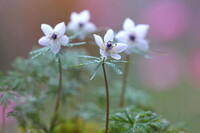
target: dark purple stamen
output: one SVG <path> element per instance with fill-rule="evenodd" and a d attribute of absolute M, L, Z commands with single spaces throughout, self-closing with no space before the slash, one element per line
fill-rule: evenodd
<path fill-rule="evenodd" d="M 57 35 L 54 33 L 51 38 L 54 40 L 57 39 Z"/>
<path fill-rule="evenodd" d="M 79 23 L 79 28 L 83 28 L 84 24 L 83 23 Z"/>
<path fill-rule="evenodd" d="M 110 48 L 112 45 L 113 44 L 107 44 L 107 48 Z"/>
<path fill-rule="evenodd" d="M 110 41 L 108 41 L 106 47 L 107 45 L 106 51 L 110 51 L 108 50 L 112 49 L 112 42 Z"/>
<path fill-rule="evenodd" d="M 134 35 L 130 35 L 129 38 L 131 41 L 135 41 L 136 37 Z"/>

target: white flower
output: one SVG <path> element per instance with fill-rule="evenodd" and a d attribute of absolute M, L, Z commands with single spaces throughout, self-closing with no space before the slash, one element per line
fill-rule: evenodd
<path fill-rule="evenodd" d="M 148 51 L 149 49 L 149 44 L 147 40 L 145 40 L 146 35 L 149 28 L 149 25 L 141 24 L 139 24 L 135 26 L 135 24 L 130 18 L 126 18 L 126 19 L 123 24 L 123 30 L 119 31 L 116 35 L 115 38 L 120 42 L 128 44 L 128 47 L 125 52 L 128 54 L 131 54 L 134 48 L 137 48 L 142 51 Z"/>
<path fill-rule="evenodd" d="M 83 40 L 85 38 L 86 34 L 91 33 L 96 31 L 96 27 L 93 23 L 89 22 L 90 20 L 90 14 L 88 10 L 83 10 L 83 11 L 78 14 L 79 13 L 74 12 L 71 14 L 70 21 L 67 27 L 69 31 L 70 30 L 76 32 L 81 32 L 80 36 L 79 34 L 79 39 Z"/>
<path fill-rule="evenodd" d="M 94 37 L 97 44 L 100 48 L 100 53 L 102 57 L 106 57 L 111 56 L 113 58 L 119 60 L 117 59 L 121 59 L 121 56 L 117 53 L 120 53 L 125 50 L 128 46 L 127 44 L 119 43 L 117 43 L 113 44 L 114 33 L 112 29 L 109 29 L 105 35 L 104 38 L 104 42 L 102 39 L 99 35 L 94 34 Z"/>
<path fill-rule="evenodd" d="M 69 38 L 65 35 L 64 36 L 66 29 L 66 27 L 64 22 L 60 22 L 62 23 L 57 24 L 54 29 L 52 27 L 47 24 L 42 24 L 41 27 L 42 30 L 45 35 L 46 36 L 41 37 L 38 42 L 40 45 L 45 46 L 50 46 L 51 51 L 55 54 L 57 54 L 59 51 L 61 47 L 61 45 L 67 44 L 69 42 Z"/>

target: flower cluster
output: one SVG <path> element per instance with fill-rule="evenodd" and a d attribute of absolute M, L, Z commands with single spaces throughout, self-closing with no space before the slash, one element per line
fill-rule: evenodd
<path fill-rule="evenodd" d="M 106 112 L 105 127 L 105 133 L 111 132 L 114 133 L 137 132 L 186 132 L 182 128 L 176 131 L 171 127 L 167 121 L 152 111 L 147 111 L 152 109 L 148 104 L 149 98 L 143 91 L 134 89 L 127 81 L 130 67 L 129 68 L 130 54 L 135 53 L 144 56 L 149 50 L 149 43 L 145 38 L 150 26 L 143 24 L 135 25 L 134 21 L 127 17 L 123 24 L 123 29 L 115 35 L 113 29 L 108 29 L 103 37 L 96 34 L 97 30 L 96 26 L 90 22 L 90 14 L 87 9 L 79 13 L 74 12 L 71 14 L 70 21 L 67 25 L 63 22 L 59 23 L 53 28 L 47 24 L 42 24 L 41 28 L 44 34 L 37 42 L 44 47 L 31 51 L 32 59 L 51 51 L 46 58 L 42 56 L 36 60 L 18 58 L 14 64 L 14 70 L 9 72 L 6 78 L 0 73 L 0 87 L 0 119 L 1 133 L 5 133 L 6 128 L 6 123 L 11 121 L 6 117 L 14 117 L 17 119 L 21 132 L 32 133 L 42 132 L 43 133 L 84 132 L 102 133 L 102 124 L 100 123 L 103 119 L 102 107 L 105 106 L 101 99 L 105 97 Z M 87 52 L 80 50 L 72 50 L 60 53 L 61 46 L 66 46 L 70 47 L 85 44 L 85 42 L 80 42 L 74 43 L 70 41 L 76 38 L 82 40 L 93 32 L 94 42 L 99 47 L 100 57 L 96 57 L 87 55 L 81 55 Z M 96 76 L 100 69 L 104 77 L 106 95 L 102 94 L 102 89 L 97 89 L 98 92 L 89 90 L 98 87 L 97 84 L 86 85 L 87 74 L 90 69 L 80 70 L 75 67 L 95 64 L 90 81 Z M 109 100 L 109 95 L 112 98 L 120 93 L 119 106 L 119 111 L 110 111 L 110 105 L 116 105 L 116 100 Z M 107 76 L 107 67 L 110 67 L 116 74 L 123 74 L 121 80 L 120 78 L 108 80 L 112 75 Z M 121 57 L 120 53 L 124 51 L 127 55 L 125 61 L 120 61 Z M 119 63 L 125 63 L 123 72 L 121 71 Z M 97 115 L 94 120 L 99 120 L 95 123 L 91 118 Z M 74 59 L 75 55 L 83 59 Z M 109 89 L 110 84 L 116 89 Z M 51 62 L 56 59 L 55 64 Z M 125 107 L 128 105 L 133 105 L 135 106 Z M 50 102 L 56 105 L 49 105 Z M 85 98 L 86 95 L 91 97 Z M 68 36 L 68 33 L 73 35 Z M 81 63 L 77 65 L 80 61 Z M 101 79 L 101 77 L 96 77 Z"/>
<path fill-rule="evenodd" d="M 126 18 L 123 25 L 123 30 L 119 31 L 115 36 L 112 29 L 109 29 L 106 33 L 103 40 L 99 35 L 93 34 L 96 43 L 100 48 L 100 52 L 101 56 L 107 58 L 107 57 L 111 57 L 115 59 L 121 59 L 120 53 L 124 51 L 128 54 L 132 54 L 134 49 L 138 49 L 142 51 L 148 51 L 149 49 L 149 45 L 147 40 L 145 40 L 146 35 L 149 28 L 149 26 L 144 24 L 135 25 L 135 23 L 130 18 Z M 66 45 L 69 41 L 69 39 L 65 34 L 67 28 L 68 30 L 76 33 L 81 32 L 78 36 L 82 41 L 86 36 L 88 34 L 96 31 L 97 28 L 94 24 L 90 22 L 90 14 L 88 10 L 85 10 L 79 13 L 74 12 L 71 14 L 70 21 L 66 29 L 66 26 L 64 22 L 57 24 L 54 29 L 50 26 L 46 24 L 42 24 L 41 27 L 42 30 L 45 35 L 39 39 L 39 44 L 43 46 L 49 46 L 51 50 L 54 54 L 58 53 L 61 47 L 61 45 Z M 118 41 L 120 42 L 118 43 L 114 43 L 114 38 Z"/>

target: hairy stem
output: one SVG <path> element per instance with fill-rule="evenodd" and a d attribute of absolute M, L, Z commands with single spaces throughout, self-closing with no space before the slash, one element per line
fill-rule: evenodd
<path fill-rule="evenodd" d="M 5 131 L 5 108 L 3 106 L 2 113 L 2 128 L 1 133 L 4 133 Z"/>
<path fill-rule="evenodd" d="M 129 63 L 126 63 L 124 68 L 124 72 L 122 82 L 122 86 L 120 100 L 119 107 L 123 107 L 124 105 L 124 98 L 126 90 L 127 80 L 129 68 Z M 130 60 L 130 55 L 127 54 L 126 57 L 126 61 L 129 62 Z"/>
<path fill-rule="evenodd" d="M 102 65 L 103 70 L 105 83 L 106 93 L 106 121 L 105 128 L 106 126 L 105 133 L 108 133 L 109 119 L 109 92 L 107 78 L 105 68 L 104 59 Z"/>
<path fill-rule="evenodd" d="M 58 117 L 59 110 L 61 98 L 62 86 L 62 66 L 60 56 L 58 58 L 58 62 L 59 76 L 59 81 L 57 93 L 57 98 L 55 107 L 54 112 L 54 116 L 51 123 L 50 132 L 51 133 L 54 128 L 55 125 Z"/>

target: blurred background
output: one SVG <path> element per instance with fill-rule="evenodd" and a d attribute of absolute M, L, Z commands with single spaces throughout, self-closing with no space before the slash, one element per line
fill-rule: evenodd
<path fill-rule="evenodd" d="M 106 26 L 114 29 L 117 31 L 121 29 L 123 22 L 126 17 L 130 17 L 132 19 L 138 24 L 142 23 L 151 25 L 148 36 L 153 53 L 152 52 L 153 59 L 145 59 L 136 55 L 132 55 L 132 59 L 135 63 L 132 66 L 132 72 L 130 72 L 131 82 L 136 88 L 144 89 L 150 93 L 152 97 L 152 104 L 156 111 L 173 123 L 184 122 L 191 129 L 192 133 L 199 133 L 200 127 L 200 43 L 200 1 L 198 0 L 114 0 L 33 0 L 0 0 L 0 71 L 6 74 L 7 70 L 11 69 L 11 63 L 17 56 L 25 57 L 29 57 L 29 52 L 34 46 L 38 46 L 38 40 L 43 34 L 40 28 L 41 23 L 46 23 L 54 26 L 58 23 L 63 21 L 67 24 L 69 21 L 70 14 L 74 11 L 79 12 L 85 9 L 89 10 L 91 14 L 91 21 L 100 27 Z M 98 49 L 91 49 L 87 46 L 87 50 L 93 55 L 98 55 Z M 157 51 L 162 51 L 163 53 L 155 52 Z"/>

